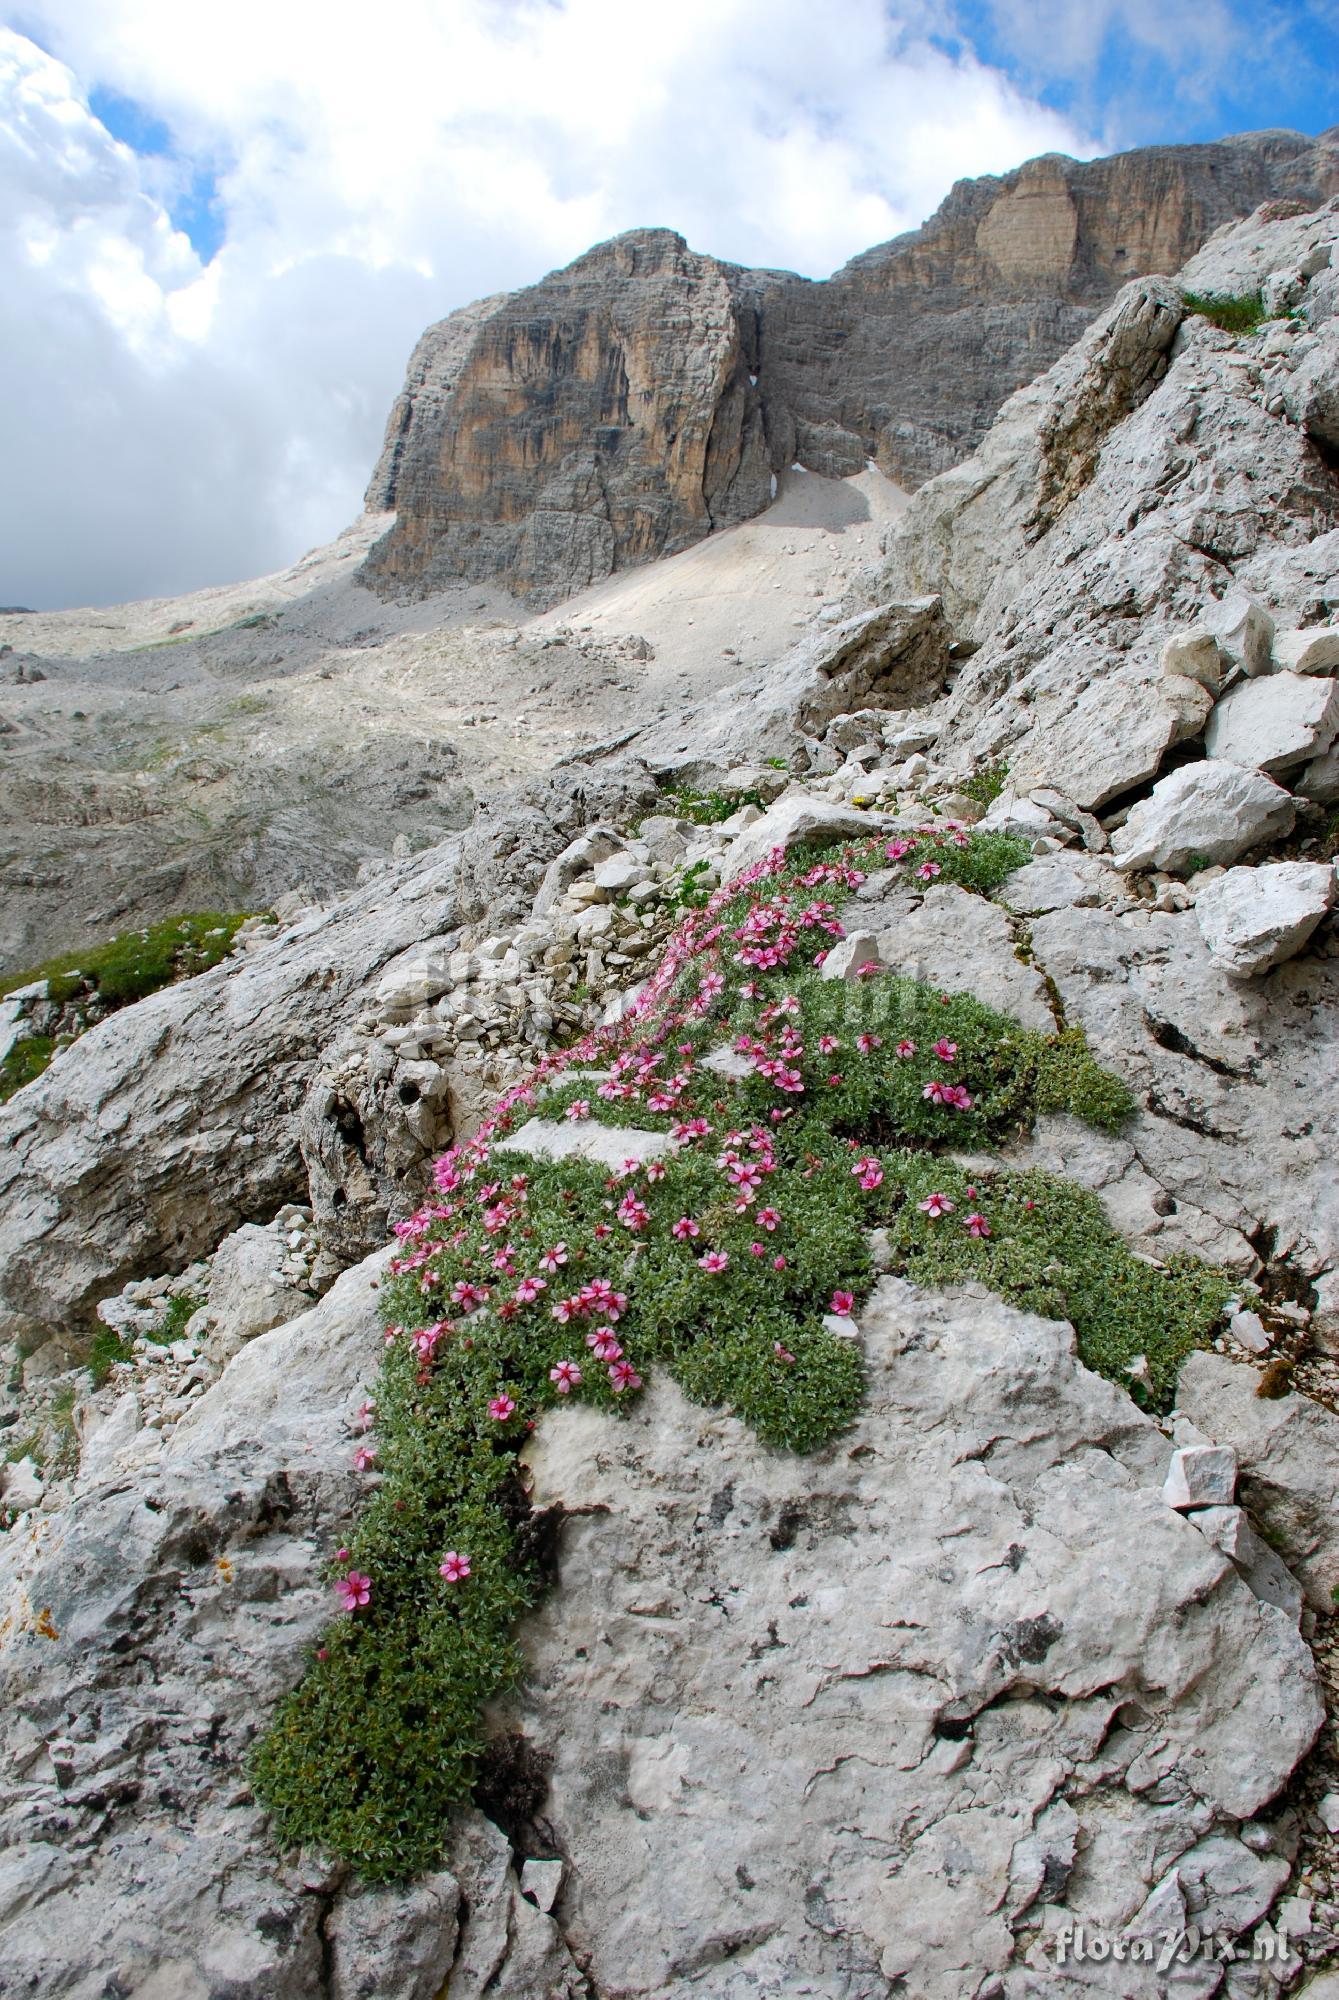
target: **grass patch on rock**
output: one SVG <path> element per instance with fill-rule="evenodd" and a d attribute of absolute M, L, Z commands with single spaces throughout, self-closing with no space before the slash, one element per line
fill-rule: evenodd
<path fill-rule="evenodd" d="M 128 1004 L 179 978 L 209 969 L 229 953 L 236 932 L 249 913 L 190 913 L 118 935 L 82 950 L 64 954 L 17 974 L 7 976 L 0 986 L 0 998 L 37 981 L 47 982 L 50 1000 L 61 1005 L 82 996 L 100 1001 L 107 1008 Z"/>
<path fill-rule="evenodd" d="M 1229 1290 L 1225 1278 L 1190 1263 L 1157 1270 L 1135 1258 L 1085 1191 L 1038 1173 L 967 1173 L 952 1156 L 1024 1133 L 1040 1111 L 1064 1109 L 1112 1130 L 1131 1112 L 1131 1096 L 1074 1034 L 1040 1036 L 973 999 L 878 971 L 850 981 L 822 979 L 822 958 L 843 931 L 838 908 L 873 869 L 991 888 L 1027 856 L 1018 842 L 947 827 L 764 863 L 684 916 L 647 988 L 626 1020 L 543 1062 L 471 1140 L 437 1164 L 434 1192 L 407 1224 L 383 1295 L 388 1345 L 364 1433 L 349 1446 L 374 1487 L 359 1522 L 327 1571 L 340 1611 L 255 1752 L 251 1776 L 282 1841 L 332 1849 L 373 1881 L 403 1878 L 438 1862 L 450 1806 L 468 1796 L 484 1743 L 483 1708 L 520 1673 L 514 1623 L 543 1587 L 542 1527 L 530 1517 L 515 1463 L 535 1422 L 566 1400 L 626 1411 L 655 1367 L 667 1367 L 690 1398 L 733 1411 L 774 1449 L 807 1452 L 837 1435 L 859 1409 L 864 1377 L 853 1319 L 874 1283 L 870 1233 L 883 1229 L 890 1267 L 929 1287 L 977 1279 L 1020 1306 L 1073 1320 L 1085 1361 L 1164 1406 L 1184 1351 L 1208 1337 Z M 510 1143 L 536 1118 L 575 1144 L 567 1158 Z M 661 1135 L 625 1161 L 608 1128 Z"/>
<path fill-rule="evenodd" d="M 1260 291 L 1241 294 L 1205 293 L 1186 292 L 1183 298 L 1188 314 L 1202 317 L 1221 330 L 1236 334 L 1251 334 L 1270 318 Z"/>

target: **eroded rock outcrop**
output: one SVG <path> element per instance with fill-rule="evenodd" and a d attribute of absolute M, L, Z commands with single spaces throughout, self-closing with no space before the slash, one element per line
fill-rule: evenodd
<path fill-rule="evenodd" d="M 455 575 L 497 579 L 548 603 L 620 568 L 666 554 L 766 506 L 773 474 L 795 461 L 835 477 L 860 471 L 867 459 L 911 487 L 970 453 L 1004 398 L 1066 350 L 1123 281 L 1140 273 L 1175 270 L 1219 225 L 1277 195 L 1311 204 L 1339 186 L 1339 148 L 1280 131 L 1189 148 L 1152 148 L 1088 163 L 1047 155 L 1006 176 L 960 182 L 925 228 L 866 252 L 825 283 L 735 267 L 693 252 L 670 230 L 636 230 L 599 246 L 528 290 L 475 303 L 428 330 L 414 352 L 367 495 L 369 509 L 396 509 L 396 525 L 369 558 L 365 573 L 383 591 L 420 593 Z M 1089 453 L 1087 405 L 1071 422 Z"/>

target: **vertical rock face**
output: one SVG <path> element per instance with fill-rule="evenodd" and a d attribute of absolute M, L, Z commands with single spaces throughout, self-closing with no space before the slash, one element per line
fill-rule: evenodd
<path fill-rule="evenodd" d="M 794 461 L 833 477 L 857 472 L 872 457 L 889 476 L 913 487 L 972 452 L 1007 396 L 1050 366 L 1130 276 L 1175 270 L 1222 224 L 1279 197 L 1314 203 L 1339 187 L 1339 144 L 1273 131 L 1201 146 L 1152 148 L 1089 163 L 1044 156 L 1008 175 L 960 182 L 925 228 L 865 253 L 827 282 L 737 268 L 694 253 L 670 230 L 635 231 L 600 246 L 527 291 L 478 302 L 428 330 L 414 353 L 367 496 L 370 508 L 396 510 L 398 521 L 367 562 L 367 580 L 389 592 L 421 593 L 456 577 L 494 578 L 537 602 L 552 602 L 620 568 L 668 554 L 764 508 L 774 473 Z"/>
<path fill-rule="evenodd" d="M 599 247 L 526 292 L 467 308 L 428 332 L 415 353 L 368 496 L 371 506 L 398 509 L 398 524 L 370 561 L 370 574 L 392 585 L 432 585 L 459 575 L 497 576 L 536 598 L 557 598 L 625 565 L 673 553 L 712 529 L 757 513 L 769 496 L 770 468 L 756 386 L 756 327 L 733 293 L 729 268 L 692 252 L 672 231 L 636 231 Z"/>

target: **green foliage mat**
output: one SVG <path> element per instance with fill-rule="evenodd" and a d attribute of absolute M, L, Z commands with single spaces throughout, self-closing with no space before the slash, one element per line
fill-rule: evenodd
<path fill-rule="evenodd" d="M 69 1045 L 87 1025 L 81 1010 L 96 1002 L 103 1013 L 120 1008 L 182 978 L 210 969 L 230 952 L 237 930 L 250 913 L 190 913 L 119 935 L 81 951 L 68 953 L 6 978 L 0 984 L 0 999 L 38 981 L 47 981 L 49 999 L 57 1005 L 74 1009 L 74 1029 L 55 1038 L 44 1035 L 27 1036 L 13 1046 L 0 1064 L 0 1103 L 44 1072 L 59 1049 Z"/>
<path fill-rule="evenodd" d="M 885 1229 L 893 1268 L 930 1287 L 978 1279 L 1020 1307 L 1072 1320 L 1085 1361 L 1165 1407 L 1182 1354 L 1211 1336 L 1229 1289 L 1223 1275 L 1189 1263 L 1158 1270 L 1132 1255 L 1090 1194 L 1040 1173 L 968 1174 L 946 1156 L 1023 1134 L 1040 1110 L 1068 1110 L 1109 1131 L 1130 1115 L 1132 1098 L 1074 1032 L 1047 1038 L 962 995 L 880 973 L 852 981 L 823 981 L 820 960 L 842 928 L 835 910 L 874 866 L 987 891 L 1028 857 L 1020 842 L 941 826 L 890 843 L 869 839 L 833 858 L 793 855 L 779 873 L 765 865 L 684 918 L 633 1018 L 540 1066 L 533 1082 L 510 1094 L 478 1138 L 438 1163 L 435 1194 L 407 1225 L 384 1297 L 388 1344 L 358 1461 L 376 1483 L 356 1529 L 328 1572 L 344 1608 L 255 1752 L 252 1777 L 283 1841 L 316 1843 L 347 1858 L 370 1880 L 397 1879 L 436 1863 L 450 1804 L 467 1796 L 483 1740 L 482 1707 L 520 1672 L 513 1625 L 543 1585 L 537 1534 L 516 1475 L 516 1457 L 538 1418 L 565 1398 L 625 1410 L 653 1366 L 665 1365 L 692 1399 L 733 1408 L 775 1450 L 812 1451 L 852 1421 L 863 1391 L 859 1344 L 838 1332 L 873 1287 L 869 1231 Z M 620 1169 L 495 1148 L 532 1117 L 663 1133 L 661 1155 Z"/>

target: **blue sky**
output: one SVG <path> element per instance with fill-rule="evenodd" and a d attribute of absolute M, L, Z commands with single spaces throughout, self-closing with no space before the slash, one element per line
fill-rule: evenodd
<path fill-rule="evenodd" d="M 0 403 L 0 601 L 57 604 L 170 593 L 282 566 L 353 518 L 410 350 L 424 326 L 474 297 L 523 285 L 622 229 L 660 223 L 725 259 L 825 275 L 861 250 L 919 224 L 960 177 L 1005 171 L 1039 152 L 1098 153 L 1276 124 L 1314 132 L 1339 122 L 1339 0 L 825 0 L 444 0 L 134 0 L 0 0 L 0 335 L 11 394 Z"/>
<path fill-rule="evenodd" d="M 1174 4 L 1054 4 L 1054 0 L 1012 5 L 1009 0 L 960 0 L 955 12 L 961 37 L 983 61 L 1001 66 L 1025 92 L 1118 145 L 1209 141 L 1233 132 L 1280 127 L 1316 134 L 1339 122 L 1339 6 L 1332 0 L 1218 0 L 1188 9 Z"/>

